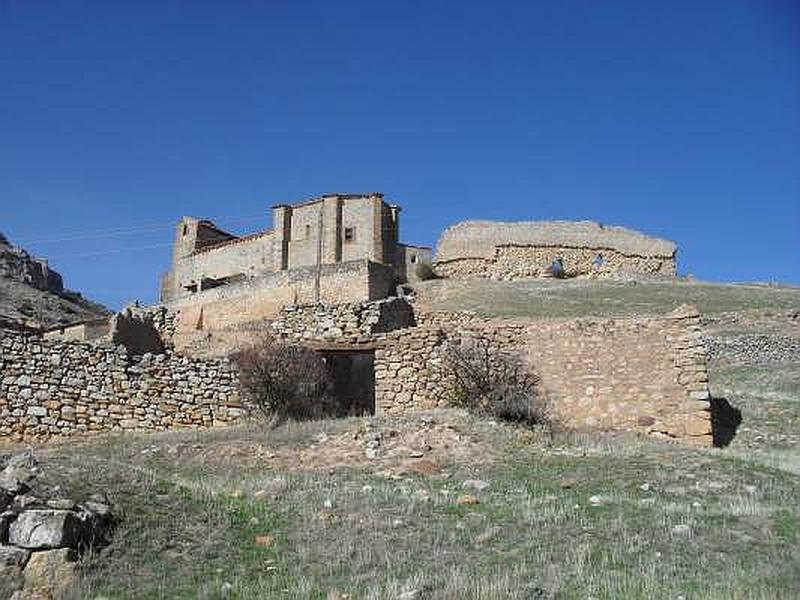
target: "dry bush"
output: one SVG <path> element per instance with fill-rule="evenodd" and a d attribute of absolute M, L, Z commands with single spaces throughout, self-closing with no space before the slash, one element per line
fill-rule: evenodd
<path fill-rule="evenodd" d="M 309 347 L 283 342 L 270 336 L 262 339 L 252 346 L 236 353 L 232 357 L 238 368 L 240 390 L 245 400 L 269 422 L 278 423 L 287 420 L 308 420 L 326 417 L 334 412 L 335 404 L 332 393 L 332 382 L 323 357 Z"/>
<path fill-rule="evenodd" d="M 459 339 L 449 338 L 441 365 L 449 383 L 450 401 L 454 405 L 480 415 L 530 426 L 554 426 L 554 420 L 547 408 L 547 404 L 539 389 L 539 379 L 519 356 L 496 347 L 487 339 L 480 337 L 470 337 Z"/>

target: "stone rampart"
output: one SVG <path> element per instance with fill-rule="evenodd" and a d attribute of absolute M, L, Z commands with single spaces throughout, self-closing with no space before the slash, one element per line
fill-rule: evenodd
<path fill-rule="evenodd" d="M 435 266 L 441 276 L 460 278 L 474 276 L 505 280 L 549 276 L 551 263 L 560 259 L 566 277 L 643 275 L 672 276 L 676 274 L 676 247 L 672 242 L 652 237 L 620 227 L 609 227 L 590 222 L 539 222 L 499 223 L 479 221 L 469 221 L 455 225 L 444 232 L 439 241 Z"/>
<path fill-rule="evenodd" d="M 186 426 L 209 426 L 229 423 L 241 415 L 236 376 L 228 360 L 193 360 L 173 354 L 132 356 L 121 346 L 43 340 L 32 336 L 10 334 L 0 337 L 0 438 L 7 436 L 18 439 L 40 438 L 86 432 L 129 430 L 157 430 Z"/>

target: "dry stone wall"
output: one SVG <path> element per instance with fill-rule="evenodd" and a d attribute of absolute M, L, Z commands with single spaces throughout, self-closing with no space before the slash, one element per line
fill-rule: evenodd
<path fill-rule="evenodd" d="M 484 337 L 500 348 L 517 348 L 541 379 L 541 388 L 558 417 L 568 426 L 589 429 L 630 430 L 687 439 L 702 446 L 712 443 L 706 354 L 701 338 L 699 313 L 692 308 L 682 308 L 667 316 L 617 319 L 546 320 L 511 322 L 487 320 L 473 314 L 435 314 L 420 316 L 421 327 L 388 334 L 375 356 L 376 384 L 376 406 L 379 413 L 401 414 L 420 407 L 428 408 L 448 404 L 446 376 L 441 367 L 448 336 L 459 336 L 466 332 Z"/>
<path fill-rule="evenodd" d="M 448 404 L 449 376 L 442 366 L 448 343 L 466 336 L 481 336 L 498 348 L 524 356 L 541 379 L 541 388 L 556 414 L 569 426 L 590 429 L 628 430 L 664 435 L 710 446 L 711 430 L 706 352 L 701 336 L 699 313 L 688 306 L 661 317 L 559 319 L 514 321 L 486 319 L 471 313 L 428 313 L 415 316 L 403 298 L 380 302 L 322 307 L 286 308 L 277 320 L 260 322 L 260 328 L 244 330 L 215 349 L 223 355 L 257 335 L 270 334 L 324 348 L 341 343 L 339 350 L 374 351 L 375 403 L 378 414 L 394 415 Z M 227 359 L 189 357 L 173 353 L 132 355 L 122 346 L 44 340 L 28 335 L 10 333 L 0 338 L 0 437 L 27 439 L 87 432 L 166 429 L 172 427 L 221 425 L 234 421 L 243 414 L 237 390 L 237 373 Z M 174 316 L 158 309 L 152 318 L 157 330 L 175 331 Z"/>
<path fill-rule="evenodd" d="M 242 413 L 234 370 L 228 360 L 193 360 L 173 354 L 130 356 L 123 346 L 94 345 L 86 343 L 46 341 L 30 336 L 10 334 L 0 338 L 0 437 L 27 439 L 86 432 L 130 430 L 160 430 L 173 427 L 221 425 L 236 420 Z"/>

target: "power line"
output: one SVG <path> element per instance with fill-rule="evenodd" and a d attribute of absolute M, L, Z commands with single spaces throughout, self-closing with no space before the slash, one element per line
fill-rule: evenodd
<path fill-rule="evenodd" d="M 168 248 L 174 245 L 171 243 L 162 243 L 160 244 L 144 245 L 98 251 L 74 254 L 58 255 L 49 260 L 56 261 L 65 259 L 84 258 L 118 253 L 139 251 L 143 250 Z"/>
<path fill-rule="evenodd" d="M 122 228 L 90 230 L 78 232 L 68 232 L 57 237 L 43 238 L 23 238 L 14 243 L 21 244 L 40 244 L 57 243 L 83 240 L 121 237 L 171 230 L 176 227 L 176 223 L 166 224 L 163 222 L 137 225 Z M 257 214 L 228 216 L 218 216 L 213 219 L 230 223 L 238 223 L 245 222 L 264 215 L 264 211 Z"/>

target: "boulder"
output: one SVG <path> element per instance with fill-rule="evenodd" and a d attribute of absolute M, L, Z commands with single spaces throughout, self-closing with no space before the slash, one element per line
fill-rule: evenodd
<path fill-rule="evenodd" d="M 0 472 L 0 492 L 5 496 L 9 496 L 13 498 L 14 495 L 25 493 L 29 489 L 25 481 L 5 472 L 6 471 Z"/>
<path fill-rule="evenodd" d="M 23 512 L 11 524 L 9 530 L 9 543 L 25 548 L 34 549 L 44 549 L 64 547 L 72 548 L 77 546 L 81 539 L 84 523 L 72 511 L 54 510 L 42 510 L 36 509 Z"/>
<path fill-rule="evenodd" d="M 26 590 L 37 590 L 60 598 L 77 580 L 75 565 L 76 557 L 73 551 L 67 548 L 32 553 L 30 558 L 24 570 L 24 586 Z"/>
<path fill-rule="evenodd" d="M 11 566 L 16 566 L 20 568 L 23 568 L 27 562 L 30 555 L 30 551 L 12 546 L 0 545 L 0 567 Z"/>
<path fill-rule="evenodd" d="M 4 565 L 0 564 L 0 599 L 7 599 L 12 598 L 17 591 L 22 589 L 24 584 L 24 578 L 22 568 L 15 565 Z"/>

